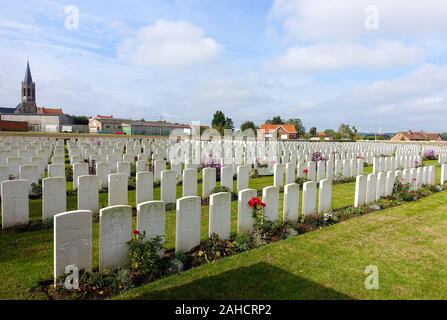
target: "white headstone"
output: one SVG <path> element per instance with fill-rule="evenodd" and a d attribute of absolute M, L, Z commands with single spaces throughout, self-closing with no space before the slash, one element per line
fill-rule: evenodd
<path fill-rule="evenodd" d="M 366 176 L 362 175 L 358 175 L 356 178 L 355 197 L 354 203 L 354 207 L 358 207 L 364 205 L 366 202 Z"/>
<path fill-rule="evenodd" d="M 153 161 L 154 165 L 154 182 L 156 182 L 160 181 L 161 177 L 161 172 L 164 170 L 166 170 L 166 161 L 161 159 L 160 159 Z"/>
<path fill-rule="evenodd" d="M 279 187 L 273 186 L 267 186 L 269 187 L 264 187 L 262 193 L 262 200 L 266 205 L 264 213 L 265 219 L 271 221 L 276 221 L 278 220 L 279 210 Z"/>
<path fill-rule="evenodd" d="M 36 184 L 36 186 L 39 182 L 39 175 L 40 177 L 39 170 L 39 166 L 34 164 L 27 164 L 23 165 L 20 165 L 19 170 L 19 175 L 20 179 L 27 180 L 28 182 L 28 191 L 30 195 L 33 194 L 32 189 L 32 184 Z"/>
<path fill-rule="evenodd" d="M 244 190 L 242 189 L 247 189 L 249 185 L 249 166 L 247 165 L 240 165 L 242 166 L 237 166 L 237 191 Z"/>
<path fill-rule="evenodd" d="M 237 227 L 237 233 L 239 234 L 247 232 L 251 232 L 254 228 L 254 225 L 256 221 L 253 215 L 253 208 L 249 206 L 248 201 L 253 198 L 257 196 L 257 191 L 254 189 L 247 189 L 239 191 L 238 198 L 238 204 Z"/>
<path fill-rule="evenodd" d="M 176 237 L 175 252 L 185 252 L 189 251 L 200 244 L 201 215 L 201 199 L 197 196 L 190 196 L 177 199 L 176 212 Z"/>
<path fill-rule="evenodd" d="M 117 173 L 125 173 L 128 178 L 130 177 L 131 167 L 131 163 L 126 161 L 118 161 L 117 164 Z"/>
<path fill-rule="evenodd" d="M 74 163 L 73 166 L 73 189 L 76 190 L 78 186 L 78 177 L 82 175 L 88 175 L 89 173 L 88 163 Z"/>
<path fill-rule="evenodd" d="M 227 192 L 221 192 L 210 195 L 209 216 L 209 238 L 213 233 L 218 235 L 220 239 L 230 239 L 231 223 L 231 194 Z"/>
<path fill-rule="evenodd" d="M 182 195 L 183 197 L 192 196 L 197 196 L 197 169 L 193 168 L 183 169 L 182 191 Z"/>
<path fill-rule="evenodd" d="M 49 164 L 48 167 L 48 177 L 64 177 L 65 179 L 65 166 L 66 165 L 57 163 L 55 164 Z"/>
<path fill-rule="evenodd" d="M 51 177 L 42 179 L 42 220 L 52 219 L 54 215 L 61 213 L 66 211 L 66 181 L 65 177 Z"/>
<path fill-rule="evenodd" d="M 104 208 L 100 210 L 99 221 L 99 270 L 101 271 L 105 269 L 112 270 L 123 267 L 128 263 L 129 259 L 128 254 L 129 250 L 127 242 L 131 240 L 132 236 L 132 210 L 131 206 L 123 205 L 117 205 Z"/>
<path fill-rule="evenodd" d="M 216 186 L 216 169 L 214 168 L 204 168 L 202 171 L 202 198 L 206 198 L 209 197 Z"/>
<path fill-rule="evenodd" d="M 332 181 L 327 179 L 325 179 L 320 181 L 319 186 L 319 195 L 318 212 L 322 213 L 330 211 L 332 207 Z"/>
<path fill-rule="evenodd" d="M 79 210 L 60 213 L 54 216 L 54 278 L 57 278 L 65 273 L 65 268 L 70 265 L 75 265 L 79 270 L 84 269 L 90 273 L 92 270 L 92 212 L 85 210 Z"/>
<path fill-rule="evenodd" d="M 128 203 L 128 179 L 126 174 L 120 173 L 116 173 L 108 175 L 108 206 L 127 205 Z"/>
<path fill-rule="evenodd" d="M 153 200 L 153 173 L 149 171 L 144 171 L 142 172 L 137 172 L 136 175 L 136 203 L 137 205 L 141 203 Z"/>
<path fill-rule="evenodd" d="M 18 225 L 26 225 L 29 221 L 28 184 L 30 183 L 26 180 L 12 180 L 1 182 L 1 198 L 2 220 L 2 229 L 4 229 Z"/>
<path fill-rule="evenodd" d="M 99 177 L 95 175 L 85 175 L 78 177 L 78 191 L 77 202 L 78 210 L 89 210 L 93 212 L 93 213 L 98 212 L 99 204 Z"/>
<path fill-rule="evenodd" d="M 284 193 L 283 216 L 283 220 L 295 222 L 298 221 L 299 209 L 299 185 L 295 183 L 285 185 L 284 189 Z"/>
<path fill-rule="evenodd" d="M 228 189 L 231 193 L 233 190 L 233 170 L 232 166 L 224 166 L 222 167 L 221 168 L 221 186 L 228 188 Z"/>
<path fill-rule="evenodd" d="M 284 186 L 284 176 L 285 166 L 282 164 L 275 163 L 273 168 L 274 176 L 274 186 L 280 187 Z"/>
<path fill-rule="evenodd" d="M 366 204 L 370 204 L 374 202 L 375 202 L 376 198 L 377 184 L 377 175 L 373 173 L 374 174 L 370 174 L 367 176 L 366 195 Z"/>
<path fill-rule="evenodd" d="M 161 173 L 161 191 L 160 189 L 161 200 L 168 204 L 169 203 L 175 203 L 176 199 L 176 172 L 172 170 L 163 170 Z"/>
<path fill-rule="evenodd" d="M 144 241 L 154 238 L 158 236 L 161 237 L 163 242 L 165 238 L 165 202 L 161 201 L 148 201 L 137 204 L 137 229 L 141 232 L 145 232 L 145 236 Z"/>
<path fill-rule="evenodd" d="M 312 181 L 309 181 L 303 184 L 302 203 L 302 213 L 304 216 L 310 214 L 312 214 L 316 212 L 316 182 Z"/>

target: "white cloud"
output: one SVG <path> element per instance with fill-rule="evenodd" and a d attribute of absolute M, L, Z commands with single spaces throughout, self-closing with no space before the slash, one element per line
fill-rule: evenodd
<path fill-rule="evenodd" d="M 296 46 L 289 49 L 286 54 L 275 59 L 271 63 L 271 67 L 296 71 L 310 71 L 329 70 L 341 68 L 358 67 L 367 69 L 376 68 L 384 68 L 415 63 L 419 61 L 423 55 L 423 50 L 416 47 L 408 47 L 399 42 L 381 41 L 371 47 L 355 44 L 348 43 L 326 44 L 318 44 L 305 47 Z"/>
<path fill-rule="evenodd" d="M 447 25 L 447 2 L 440 0 L 411 1 L 405 0 L 332 0 L 328 1 L 312 0 L 275 0 L 270 12 L 270 17 L 281 24 L 288 38 L 303 40 L 321 40 L 328 39 L 349 40 L 367 37 L 402 37 L 406 39 L 423 39 L 440 37 L 445 38 Z M 379 29 L 375 31 L 367 30 L 364 26 L 366 15 L 365 8 L 370 5 L 374 5 L 378 8 L 379 18 Z"/>
<path fill-rule="evenodd" d="M 170 67 L 173 66 L 180 66 L 198 63 L 209 60 L 215 57 L 221 49 L 221 45 L 217 43 L 214 39 L 205 36 L 203 30 L 196 26 L 185 21 L 177 21 L 157 20 L 153 25 L 147 26 L 142 28 L 136 32 L 134 37 L 126 39 L 120 46 L 118 50 L 118 54 L 120 58 L 127 60 L 137 65 Z"/>

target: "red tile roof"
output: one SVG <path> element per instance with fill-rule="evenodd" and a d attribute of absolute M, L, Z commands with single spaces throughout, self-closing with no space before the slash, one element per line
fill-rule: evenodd
<path fill-rule="evenodd" d="M 399 132 L 395 135 L 400 134 L 406 138 L 406 139 L 414 141 L 419 141 L 434 140 L 438 140 L 440 137 L 440 133 L 428 133 L 421 131 L 419 132 L 413 131 L 409 130 L 411 131 L 403 132 Z"/>
<path fill-rule="evenodd" d="M 294 125 L 290 124 L 262 124 L 260 127 L 260 129 L 265 131 L 266 132 L 273 132 L 281 128 L 287 132 L 292 134 L 296 133 L 296 130 Z"/>
<path fill-rule="evenodd" d="M 49 114 L 58 115 L 62 115 L 64 114 L 61 108 L 54 108 L 38 107 L 37 109 L 37 113 L 40 114 Z"/>

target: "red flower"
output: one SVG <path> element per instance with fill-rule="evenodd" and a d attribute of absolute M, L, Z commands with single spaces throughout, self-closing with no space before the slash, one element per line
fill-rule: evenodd
<path fill-rule="evenodd" d="M 263 202 L 262 202 L 259 204 L 263 207 L 265 207 L 267 205 Z"/>
<path fill-rule="evenodd" d="M 138 230 L 133 230 L 133 234 L 135 235 L 139 235 L 140 233 L 140 231 Z"/>
<path fill-rule="evenodd" d="M 416 181 L 416 178 L 411 179 L 414 181 Z"/>
<path fill-rule="evenodd" d="M 303 173 L 307 174 L 308 173 L 308 169 L 306 167 L 303 171 Z"/>
<path fill-rule="evenodd" d="M 255 197 L 251 198 L 248 202 L 249 206 L 251 207 L 255 207 L 261 205 L 262 207 L 263 203 L 259 198 Z"/>
<path fill-rule="evenodd" d="M 248 205 L 251 207 L 254 207 L 255 206 L 255 202 L 254 199 L 256 198 L 253 198 L 248 201 Z"/>

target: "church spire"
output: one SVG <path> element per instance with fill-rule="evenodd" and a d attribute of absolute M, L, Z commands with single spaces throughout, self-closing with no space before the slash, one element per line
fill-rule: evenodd
<path fill-rule="evenodd" d="M 29 65 L 29 61 L 27 61 L 27 67 L 25 75 L 24 82 L 26 84 L 31 84 L 33 83 L 30 69 Z"/>

